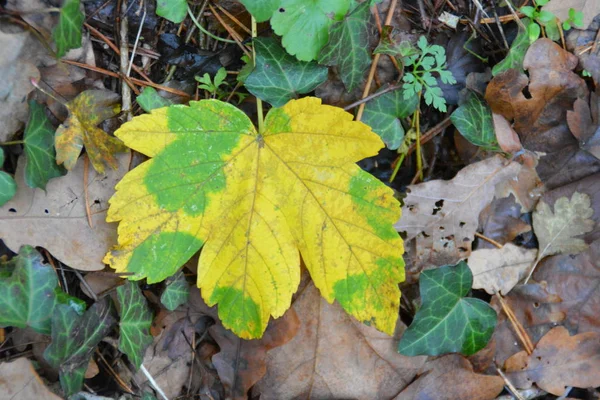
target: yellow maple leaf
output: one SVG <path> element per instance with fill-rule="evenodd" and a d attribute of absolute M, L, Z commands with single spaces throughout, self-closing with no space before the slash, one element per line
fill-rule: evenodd
<path fill-rule="evenodd" d="M 127 149 L 120 140 L 107 134 L 96 126 L 101 122 L 116 115 L 120 112 L 120 106 L 117 102 L 120 96 L 112 92 L 103 90 L 88 90 L 81 93 L 73 100 L 66 105 L 69 111 L 69 116 L 62 125 L 57 128 L 55 135 L 56 159 L 57 164 L 63 164 L 67 170 L 71 170 L 75 165 L 84 145 L 94 169 L 100 173 L 104 172 L 104 162 L 113 168 L 118 168 L 118 163 L 113 154 Z"/>
<path fill-rule="evenodd" d="M 392 335 L 397 320 L 400 294 L 397 284 L 404 279 L 403 242 L 393 227 L 400 215 L 400 208 L 392 190 L 357 166 L 356 161 L 376 154 L 383 146 L 382 140 L 363 123 L 352 121 L 352 115 L 339 108 L 323 105 L 319 99 L 307 97 L 270 110 L 263 131 L 257 132 L 245 113 L 229 104 L 212 99 L 156 109 L 123 125 L 116 134 L 126 145 L 152 158 L 127 174 L 117 186 L 106 219 L 119 222 L 119 245 L 104 258 L 118 272 L 133 272 L 132 280 L 146 278 L 149 283 L 158 282 L 171 275 L 203 245 L 198 270 L 198 285 L 207 304 L 219 304 L 219 315 L 224 325 L 243 338 L 256 338 L 262 335 L 270 317 L 279 317 L 288 309 L 300 279 L 300 253 L 315 284 L 329 302 L 338 301 L 348 313 Z"/>

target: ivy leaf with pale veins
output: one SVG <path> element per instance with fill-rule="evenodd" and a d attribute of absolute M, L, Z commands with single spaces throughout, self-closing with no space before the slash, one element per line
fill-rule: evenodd
<path fill-rule="evenodd" d="M 319 57 L 319 63 L 330 66 L 337 66 L 342 80 L 348 92 L 353 90 L 362 83 L 366 71 L 369 67 L 371 63 L 371 55 L 369 47 L 369 37 L 372 29 L 371 22 L 371 15 L 369 7 L 369 2 L 367 1 L 358 6 L 341 21 L 334 23 L 329 30 L 329 40 L 327 44 L 321 51 Z"/>
<path fill-rule="evenodd" d="M 67 397 L 80 390 L 83 384 L 84 375 L 93 352 L 99 342 L 114 328 L 116 321 L 114 307 L 109 297 L 94 303 L 82 316 L 70 306 L 65 304 L 58 304 L 52 316 L 52 341 L 44 353 L 44 357 L 52 367 L 57 368 L 59 372 L 61 385 Z"/>
<path fill-rule="evenodd" d="M 256 66 L 246 79 L 244 84 L 250 93 L 276 107 L 280 107 L 290 100 L 299 97 L 298 95 L 310 92 L 327 79 L 328 73 L 327 68 L 314 62 L 303 62 L 290 55 L 272 38 L 258 38 L 253 41 L 256 53 Z"/>
<path fill-rule="evenodd" d="M 271 17 L 281 2 L 281 0 L 239 0 L 256 20 L 258 22 L 262 22 L 266 21 L 271 18 Z"/>
<path fill-rule="evenodd" d="M 149 308 L 146 301 L 137 284 L 131 281 L 127 281 L 126 284 L 117 288 L 117 294 L 120 307 L 120 329 L 119 350 L 126 354 L 134 366 L 139 369 L 143 359 L 146 348 L 151 344 L 153 339 L 149 331 L 152 321 L 152 313 Z"/>
<path fill-rule="evenodd" d="M 118 271 L 132 272 L 130 279 L 146 278 L 149 283 L 159 282 L 173 274 L 202 247 L 198 268 L 198 285 L 208 306 L 217 305 L 224 326 L 246 339 L 261 337 L 271 316 L 278 318 L 288 309 L 300 279 L 300 253 L 316 285 L 328 301 L 337 300 L 348 313 L 391 335 L 398 319 L 399 295 L 398 282 L 404 280 L 403 241 L 393 227 L 401 212 L 391 188 L 359 168 L 356 162 L 377 153 L 383 146 L 381 139 L 364 124 L 353 120 L 353 116 L 339 108 L 320 104 L 319 98 L 305 97 L 269 111 L 259 132 L 245 114 L 230 104 L 216 100 L 191 101 L 189 106 L 174 105 L 141 115 L 122 126 L 116 133 L 126 144 L 151 158 L 127 174 L 117 186 L 116 193 L 109 201 L 108 222 L 120 221 L 118 246 L 105 257 L 105 262 Z"/>
<path fill-rule="evenodd" d="M 57 301 L 55 291 L 58 286 L 58 280 L 55 272 L 49 265 L 45 265 L 41 255 L 32 246 L 21 246 L 18 255 L 9 262 L 13 269 L 11 276 L 0 279 L 0 327 L 6 327 L 11 326 L 21 328 L 28 326 L 40 333 L 49 335 L 51 331 L 51 317 Z"/>
<path fill-rule="evenodd" d="M 482 147 L 485 149 L 494 150 L 498 149 L 498 145 L 494 129 L 491 109 L 487 104 L 484 99 L 473 91 L 467 90 L 466 98 L 455 111 L 451 114 L 450 119 L 462 136 L 474 145 Z"/>
<path fill-rule="evenodd" d="M 281 0 L 279 7 L 273 14 L 271 20 L 271 26 L 276 34 L 282 36 L 282 43 L 287 52 L 303 61 L 310 61 L 316 59 L 322 48 L 327 44 L 329 37 L 329 28 L 336 21 L 340 21 L 348 11 L 350 4 L 350 0 L 315 0 L 311 1 L 301 0 Z"/>
<path fill-rule="evenodd" d="M 390 149 L 394 150 L 400 148 L 405 136 L 405 130 L 400 120 L 409 116 L 415 111 L 419 103 L 419 99 L 417 95 L 413 95 L 407 99 L 404 98 L 402 90 L 398 89 L 382 95 L 368 102 L 365 107 L 361 121 L 371 126 L 374 132 L 378 134 Z"/>
<path fill-rule="evenodd" d="M 187 0 L 157 0 L 157 4 L 156 13 L 157 15 L 177 24 L 182 22 L 185 18 L 187 14 L 187 9 L 188 7 Z"/>
<path fill-rule="evenodd" d="M 544 201 L 540 200 L 533 214 L 533 227 L 539 242 L 539 250 L 537 260 L 540 260 L 546 256 L 557 254 L 574 254 L 586 250 L 588 246 L 584 240 L 576 237 L 589 232 L 594 228 L 595 222 L 591 219 L 594 213 L 589 195 L 575 191 L 571 198 L 561 197 L 554 204 L 554 211 Z"/>
<path fill-rule="evenodd" d="M 69 50 L 81 47 L 82 43 L 82 27 L 84 20 L 84 15 L 80 8 L 80 0 L 65 0 L 60 12 L 59 22 L 53 32 L 52 36 L 57 48 L 57 57 L 59 58 L 65 55 Z"/>
<path fill-rule="evenodd" d="M 161 296 L 161 302 L 168 310 L 172 311 L 181 305 L 187 302 L 190 294 L 190 286 L 185 278 L 183 271 L 181 270 L 174 275 L 166 279 L 166 286 L 164 291 Z"/>
<path fill-rule="evenodd" d="M 419 281 L 422 304 L 411 325 L 403 335 L 399 344 L 399 352 L 407 356 L 426 355 L 434 356 L 454 352 L 459 352 L 465 355 L 470 355 L 475 353 L 486 346 L 493 333 L 497 319 L 496 313 L 489 304 L 479 299 L 465 297 L 471 288 L 473 279 L 470 269 L 465 262 L 461 262 L 455 266 L 445 266 L 422 272 Z"/>
<path fill-rule="evenodd" d="M 158 93 L 154 88 L 150 87 L 145 87 L 140 94 L 136 99 L 137 102 L 144 111 L 149 112 L 153 109 L 158 108 L 165 107 L 173 104 L 173 102 L 168 99 L 162 97 Z"/>
<path fill-rule="evenodd" d="M 0 206 L 2 206 L 6 203 L 13 198 L 17 190 L 17 186 L 15 181 L 13 177 L 4 171 L 0 171 Z M 0 167 L 4 164 L 5 156 L 4 149 L 0 149 Z"/>
<path fill-rule="evenodd" d="M 47 184 L 50 179 L 64 175 L 66 171 L 56 163 L 56 153 L 54 147 L 54 130 L 46 116 L 43 106 L 32 100 L 29 104 L 30 106 L 30 117 L 24 135 L 24 149 L 27 156 L 27 164 L 25 170 L 25 180 L 28 186 L 45 190 Z"/>
<path fill-rule="evenodd" d="M 120 111 L 120 105 L 117 103 L 120 97 L 118 94 L 104 90 L 86 90 L 78 95 L 75 99 L 68 103 L 69 116 L 61 126 L 56 130 L 55 141 L 57 156 L 57 164 L 63 164 L 67 170 L 73 169 L 84 145 L 86 148 L 87 154 L 95 170 L 102 174 L 105 169 L 105 163 L 114 169 L 118 168 L 118 162 L 114 156 L 115 152 L 121 152 L 126 149 L 120 140 L 109 135 L 96 126 L 103 121 L 116 116 Z"/>
<path fill-rule="evenodd" d="M 521 72 L 523 72 L 523 62 L 527 51 L 530 45 L 528 34 L 525 30 L 520 29 L 518 34 L 513 41 L 506 57 L 492 68 L 492 75 L 495 76 L 509 69 L 516 69 Z M 526 27 L 529 23 L 529 19 L 525 18 L 522 21 Z"/>

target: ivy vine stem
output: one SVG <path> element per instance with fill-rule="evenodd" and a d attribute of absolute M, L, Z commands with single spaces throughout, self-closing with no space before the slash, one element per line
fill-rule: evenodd
<path fill-rule="evenodd" d="M 258 122 L 258 129 L 259 133 L 263 134 L 264 124 L 263 107 L 261 98 L 256 97 L 257 116 Z M 257 24 L 255 19 L 252 15 L 251 22 L 251 29 L 253 38 L 257 37 Z M 253 56 L 253 63 L 256 68 L 256 54 L 254 45 L 252 50 Z"/>

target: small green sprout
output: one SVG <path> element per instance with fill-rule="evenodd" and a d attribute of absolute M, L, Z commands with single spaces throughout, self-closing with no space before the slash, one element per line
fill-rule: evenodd
<path fill-rule="evenodd" d="M 532 43 L 540 37 L 541 33 L 541 27 L 543 26 L 547 37 L 554 41 L 560 40 L 560 35 L 557 17 L 552 12 L 542 9 L 550 0 L 533 0 L 534 6 L 522 6 L 519 11 L 531 19 L 526 28 L 530 43 Z M 563 30 L 569 30 L 572 26 L 583 27 L 583 13 L 572 8 L 569 8 L 569 18 L 562 23 Z"/>

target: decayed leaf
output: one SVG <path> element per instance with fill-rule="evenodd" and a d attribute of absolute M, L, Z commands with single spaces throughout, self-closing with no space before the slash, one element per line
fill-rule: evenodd
<path fill-rule="evenodd" d="M 145 87 L 142 91 L 138 97 L 137 95 L 136 101 L 144 111 L 149 112 L 153 109 L 168 106 L 174 103 L 168 99 L 161 97 L 155 89 L 151 87 Z"/>
<path fill-rule="evenodd" d="M 594 49 L 593 45 L 596 41 L 596 37 L 600 24 L 600 16 L 591 13 L 593 20 L 585 29 L 571 29 L 565 36 L 567 49 L 578 57 L 579 61 L 579 65 L 589 73 L 597 86 L 600 81 L 600 47 L 596 46 Z M 583 51 L 581 50 L 591 47 L 590 51 Z"/>
<path fill-rule="evenodd" d="M 58 280 L 55 272 L 52 267 L 43 263 L 42 257 L 32 246 L 23 246 L 19 251 L 19 255 L 12 260 L 14 270 L 11 275 L 0 279 L 0 327 L 12 326 L 22 328 L 29 326 L 39 333 L 51 334 L 51 317 L 57 301 L 55 292 L 58 286 Z"/>
<path fill-rule="evenodd" d="M 188 6 L 186 0 L 157 0 L 156 14 L 170 21 L 178 24 L 182 22 L 185 18 L 187 14 L 187 10 Z"/>
<path fill-rule="evenodd" d="M 590 104 L 588 105 L 586 101 L 582 99 L 577 99 L 573 106 L 573 111 L 567 111 L 567 120 L 569 128 L 573 135 L 578 139 L 580 147 L 600 159 L 600 98 L 596 93 L 592 92 L 590 96 Z"/>
<path fill-rule="evenodd" d="M 24 357 L 22 357 L 10 362 L 0 363 L 0 392 L 0 400 L 32 399 L 41 400 L 60 400 L 61 398 L 51 392 L 44 384 L 34 368 L 31 361 Z"/>
<path fill-rule="evenodd" d="M 470 142 L 475 145 L 488 149 L 497 149 L 498 145 L 495 134 L 491 110 L 484 100 L 477 94 L 471 91 L 467 91 L 466 99 L 450 116 L 452 122 L 460 133 Z"/>
<path fill-rule="evenodd" d="M 148 331 L 152 322 L 152 314 L 148 306 L 144 297 L 136 283 L 127 280 L 126 284 L 117 288 L 117 292 L 120 309 L 120 328 L 119 349 L 128 356 L 129 359 L 136 368 L 140 368 L 146 349 L 152 342 L 153 338 Z"/>
<path fill-rule="evenodd" d="M 47 184 L 50 179 L 64 175 L 64 170 L 56 164 L 56 153 L 54 147 L 54 131 L 47 118 L 43 106 L 32 100 L 30 103 L 30 115 L 23 139 L 25 152 L 27 155 L 27 165 L 25 171 L 25 179 L 28 186 L 35 188 L 45 189 Z"/>
<path fill-rule="evenodd" d="M 304 398 L 327 399 L 391 399 L 411 381 L 425 361 L 424 357 L 406 357 L 397 353 L 396 344 L 405 327 L 399 322 L 393 338 L 381 333 L 372 328 L 358 323 L 344 312 L 338 304 L 329 304 L 319 296 L 319 292 L 310 282 L 294 302 L 292 307 L 298 315 L 301 325 L 298 334 L 287 344 L 269 351 L 267 359 L 267 373 L 254 390 L 261 395 L 261 399 L 281 399 Z"/>
<path fill-rule="evenodd" d="M 454 352 L 459 352 L 466 355 L 471 355 L 485 347 L 492 335 L 496 324 L 496 313 L 487 303 L 479 299 L 465 297 L 471 288 L 473 277 L 469 268 L 465 262 L 461 262 L 455 266 L 445 266 L 421 272 L 419 285 L 422 302 L 422 306 L 416 314 L 412 323 L 402 337 L 399 344 L 399 350 L 401 354 L 412 356 L 419 355 L 437 355 Z"/>
<path fill-rule="evenodd" d="M 522 213 L 521 206 L 515 201 L 515 197 L 511 194 L 507 197 L 494 199 L 489 206 L 484 209 L 479 217 L 479 230 L 484 236 L 504 245 L 514 240 L 520 235 L 531 232 L 532 228 L 529 223 L 520 218 Z M 478 241 L 478 249 L 491 249 L 496 248 L 496 246 L 484 240 Z"/>
<path fill-rule="evenodd" d="M 506 57 L 492 68 L 492 75 L 495 76 L 510 69 L 515 69 L 523 73 L 523 62 L 526 52 L 530 45 L 528 34 L 525 30 L 521 29 L 513 41 Z M 529 19 L 525 18 L 522 21 L 525 26 L 529 24 Z"/>
<path fill-rule="evenodd" d="M 105 298 L 93 304 L 83 315 L 79 315 L 71 306 L 61 304 L 56 307 L 52 317 L 52 342 L 44 354 L 45 359 L 55 368 L 59 369 L 61 386 L 67 397 L 81 389 L 85 373 L 92 354 L 96 346 L 113 328 L 116 322 L 114 308 L 109 298 Z"/>
<path fill-rule="evenodd" d="M 595 332 L 589 332 L 571 336 L 566 328 L 559 326 L 547 333 L 537 344 L 532 354 L 528 356 L 525 351 L 516 354 L 505 362 L 505 369 L 509 380 L 519 388 L 530 388 L 534 382 L 542 389 L 557 396 L 563 396 L 567 386 L 572 386 L 584 388 L 600 386 L 600 334 Z"/>
<path fill-rule="evenodd" d="M 174 275 L 170 277 L 165 281 L 166 285 L 165 289 L 161 296 L 161 303 L 169 310 L 173 311 L 188 300 L 190 292 L 190 286 L 181 270 Z"/>
<path fill-rule="evenodd" d="M 394 225 L 398 231 L 406 231 L 408 240 L 416 238 L 419 252 L 418 257 L 434 264 L 440 265 L 431 259 L 441 258 L 445 264 L 451 264 L 469 256 L 477 227 L 479 214 L 494 199 L 494 189 L 498 184 L 514 179 L 523 168 L 516 162 L 506 164 L 502 157 L 497 156 L 468 166 L 463 169 L 450 181 L 437 180 L 408 187 L 408 193 L 404 202 L 402 218 Z"/>
<path fill-rule="evenodd" d="M 422 370 L 422 375 L 412 383 L 395 398 L 395 400 L 427 400 L 431 399 L 442 400 L 487 400 L 494 399 L 503 390 L 504 382 L 501 377 L 478 374 L 473 371 L 473 367 L 468 360 L 459 355 L 447 355 L 427 361 Z"/>
<path fill-rule="evenodd" d="M 533 227 L 539 242 L 539 250 L 537 258 L 539 260 L 546 256 L 559 253 L 572 254 L 586 250 L 588 246 L 583 239 L 576 237 L 591 231 L 596 223 L 591 218 L 594 213 L 589 196 L 584 193 L 575 192 L 570 199 L 566 197 L 561 197 L 554 202 L 554 211 L 542 199 L 538 204 L 533 215 Z"/>
<path fill-rule="evenodd" d="M 257 22 L 263 22 L 269 19 L 277 8 L 281 1 L 282 0 L 240 0 L 240 1 L 254 17 Z"/>
<path fill-rule="evenodd" d="M 52 35 L 57 48 L 57 57 L 63 57 L 69 50 L 81 47 L 82 43 L 82 27 L 85 15 L 80 11 L 80 0 L 65 0 L 60 12 L 59 23 L 55 28 Z"/>
<path fill-rule="evenodd" d="M 0 206 L 2 206 L 13 198 L 17 190 L 17 186 L 13 177 L 4 171 L 0 171 Z M 0 149 L 0 168 L 4 163 L 5 157 L 4 153 L 4 149 Z"/>
<path fill-rule="evenodd" d="M 271 26 L 276 34 L 282 36 L 282 44 L 289 54 L 296 56 L 299 60 L 308 61 L 316 59 L 320 51 L 327 43 L 329 36 L 329 28 L 336 21 L 341 20 L 349 9 L 350 0 L 319 0 L 308 2 L 304 0 L 281 0 L 271 19 Z"/>
<path fill-rule="evenodd" d="M 571 332 L 580 333 L 592 331 L 600 333 L 600 292 L 598 288 L 600 284 L 600 239 L 589 245 L 588 250 L 575 256 L 567 255 L 559 255 L 546 258 L 537 268 L 533 276 L 537 282 L 547 282 L 547 290 L 557 295 L 562 301 L 551 305 L 553 313 L 566 315 L 563 323 Z"/>
<path fill-rule="evenodd" d="M 366 71 L 371 63 L 371 53 L 369 47 L 369 38 L 372 27 L 371 25 L 370 2 L 364 2 L 358 6 L 341 21 L 334 23 L 331 27 L 329 33 L 330 35 L 328 44 L 321 50 L 319 57 L 319 63 L 331 66 L 337 66 L 341 78 L 348 91 L 352 91 L 362 83 Z"/>
<path fill-rule="evenodd" d="M 394 150 L 400 148 L 405 136 L 405 131 L 400 119 L 406 118 L 413 113 L 419 104 L 419 97 L 415 95 L 407 99 L 404 98 L 402 90 L 398 89 L 380 96 L 371 101 L 366 104 L 361 121 L 371 126 L 374 132 L 378 134 L 390 149 Z"/>
<path fill-rule="evenodd" d="M 492 113 L 492 117 L 494 130 L 496 135 L 496 139 L 502 151 L 509 153 L 515 153 L 522 150 L 522 145 L 518 135 L 504 116 L 496 113 Z"/>
<path fill-rule="evenodd" d="M 314 62 L 303 62 L 290 55 L 272 38 L 258 38 L 253 41 L 256 53 L 256 66 L 245 80 L 244 84 L 248 91 L 257 97 L 277 107 L 282 106 L 288 101 L 294 98 L 298 98 L 298 95 L 310 92 L 327 79 L 328 71 L 326 67 L 321 66 Z"/>
<path fill-rule="evenodd" d="M 25 158 L 19 159 L 15 175 L 18 185 L 16 196 L 0 209 L 0 236 L 6 245 L 15 252 L 23 245 L 27 244 L 48 248 L 57 259 L 73 268 L 90 271 L 104 269 L 105 265 L 102 261 L 102 257 L 117 238 L 116 227 L 105 222 L 108 198 L 114 193 L 114 187 L 128 170 L 130 155 L 118 155 L 119 168 L 115 170 L 109 169 L 103 177 L 90 168 L 88 174 L 88 195 L 93 227 L 89 227 L 85 204 L 83 159 L 79 161 L 75 168 L 65 176 L 53 179 L 48 184 L 46 190 L 29 188 L 25 183 L 24 176 Z"/>
<path fill-rule="evenodd" d="M 69 117 L 56 131 L 55 141 L 57 154 L 56 158 L 57 164 L 63 164 L 68 171 L 73 169 L 84 145 L 94 168 L 100 173 L 104 173 L 105 163 L 114 169 L 118 168 L 118 163 L 113 153 L 124 151 L 124 146 L 119 140 L 106 133 L 96 126 L 103 121 L 116 115 L 120 112 L 120 105 L 116 103 L 121 97 L 113 92 L 102 90 L 88 90 L 79 94 L 75 99 L 68 103 Z"/>
<path fill-rule="evenodd" d="M 534 249 L 527 249 L 513 245 L 512 243 L 508 243 L 500 249 L 484 249 L 473 251 L 469 257 L 468 264 L 473 274 L 473 289 L 484 289 L 487 293 L 492 294 L 501 293 L 505 295 L 530 271 L 536 259 L 537 251 Z"/>
<path fill-rule="evenodd" d="M 117 186 L 117 192 L 110 202 L 108 221 L 119 221 L 119 246 L 104 259 L 118 271 L 133 272 L 132 280 L 146 277 L 149 283 L 161 281 L 172 274 L 205 243 L 198 266 L 198 284 L 208 305 L 219 304 L 219 315 L 225 326 L 244 338 L 261 337 L 270 316 L 280 317 L 289 306 L 300 277 L 298 248 L 316 285 L 328 302 L 336 299 L 349 313 L 385 332 L 392 333 L 398 316 L 399 294 L 397 283 L 403 280 L 402 241 L 392 226 L 400 211 L 391 189 L 358 167 L 356 161 L 376 153 L 384 144 L 365 124 L 352 121 L 352 116 L 338 108 L 321 105 L 319 99 L 307 97 L 273 110 L 266 116 L 264 131 L 257 133 L 246 115 L 232 105 L 215 100 L 192 102 L 189 107 L 179 106 L 157 109 L 122 126 L 116 134 L 129 146 L 152 158 L 127 174 Z"/>

